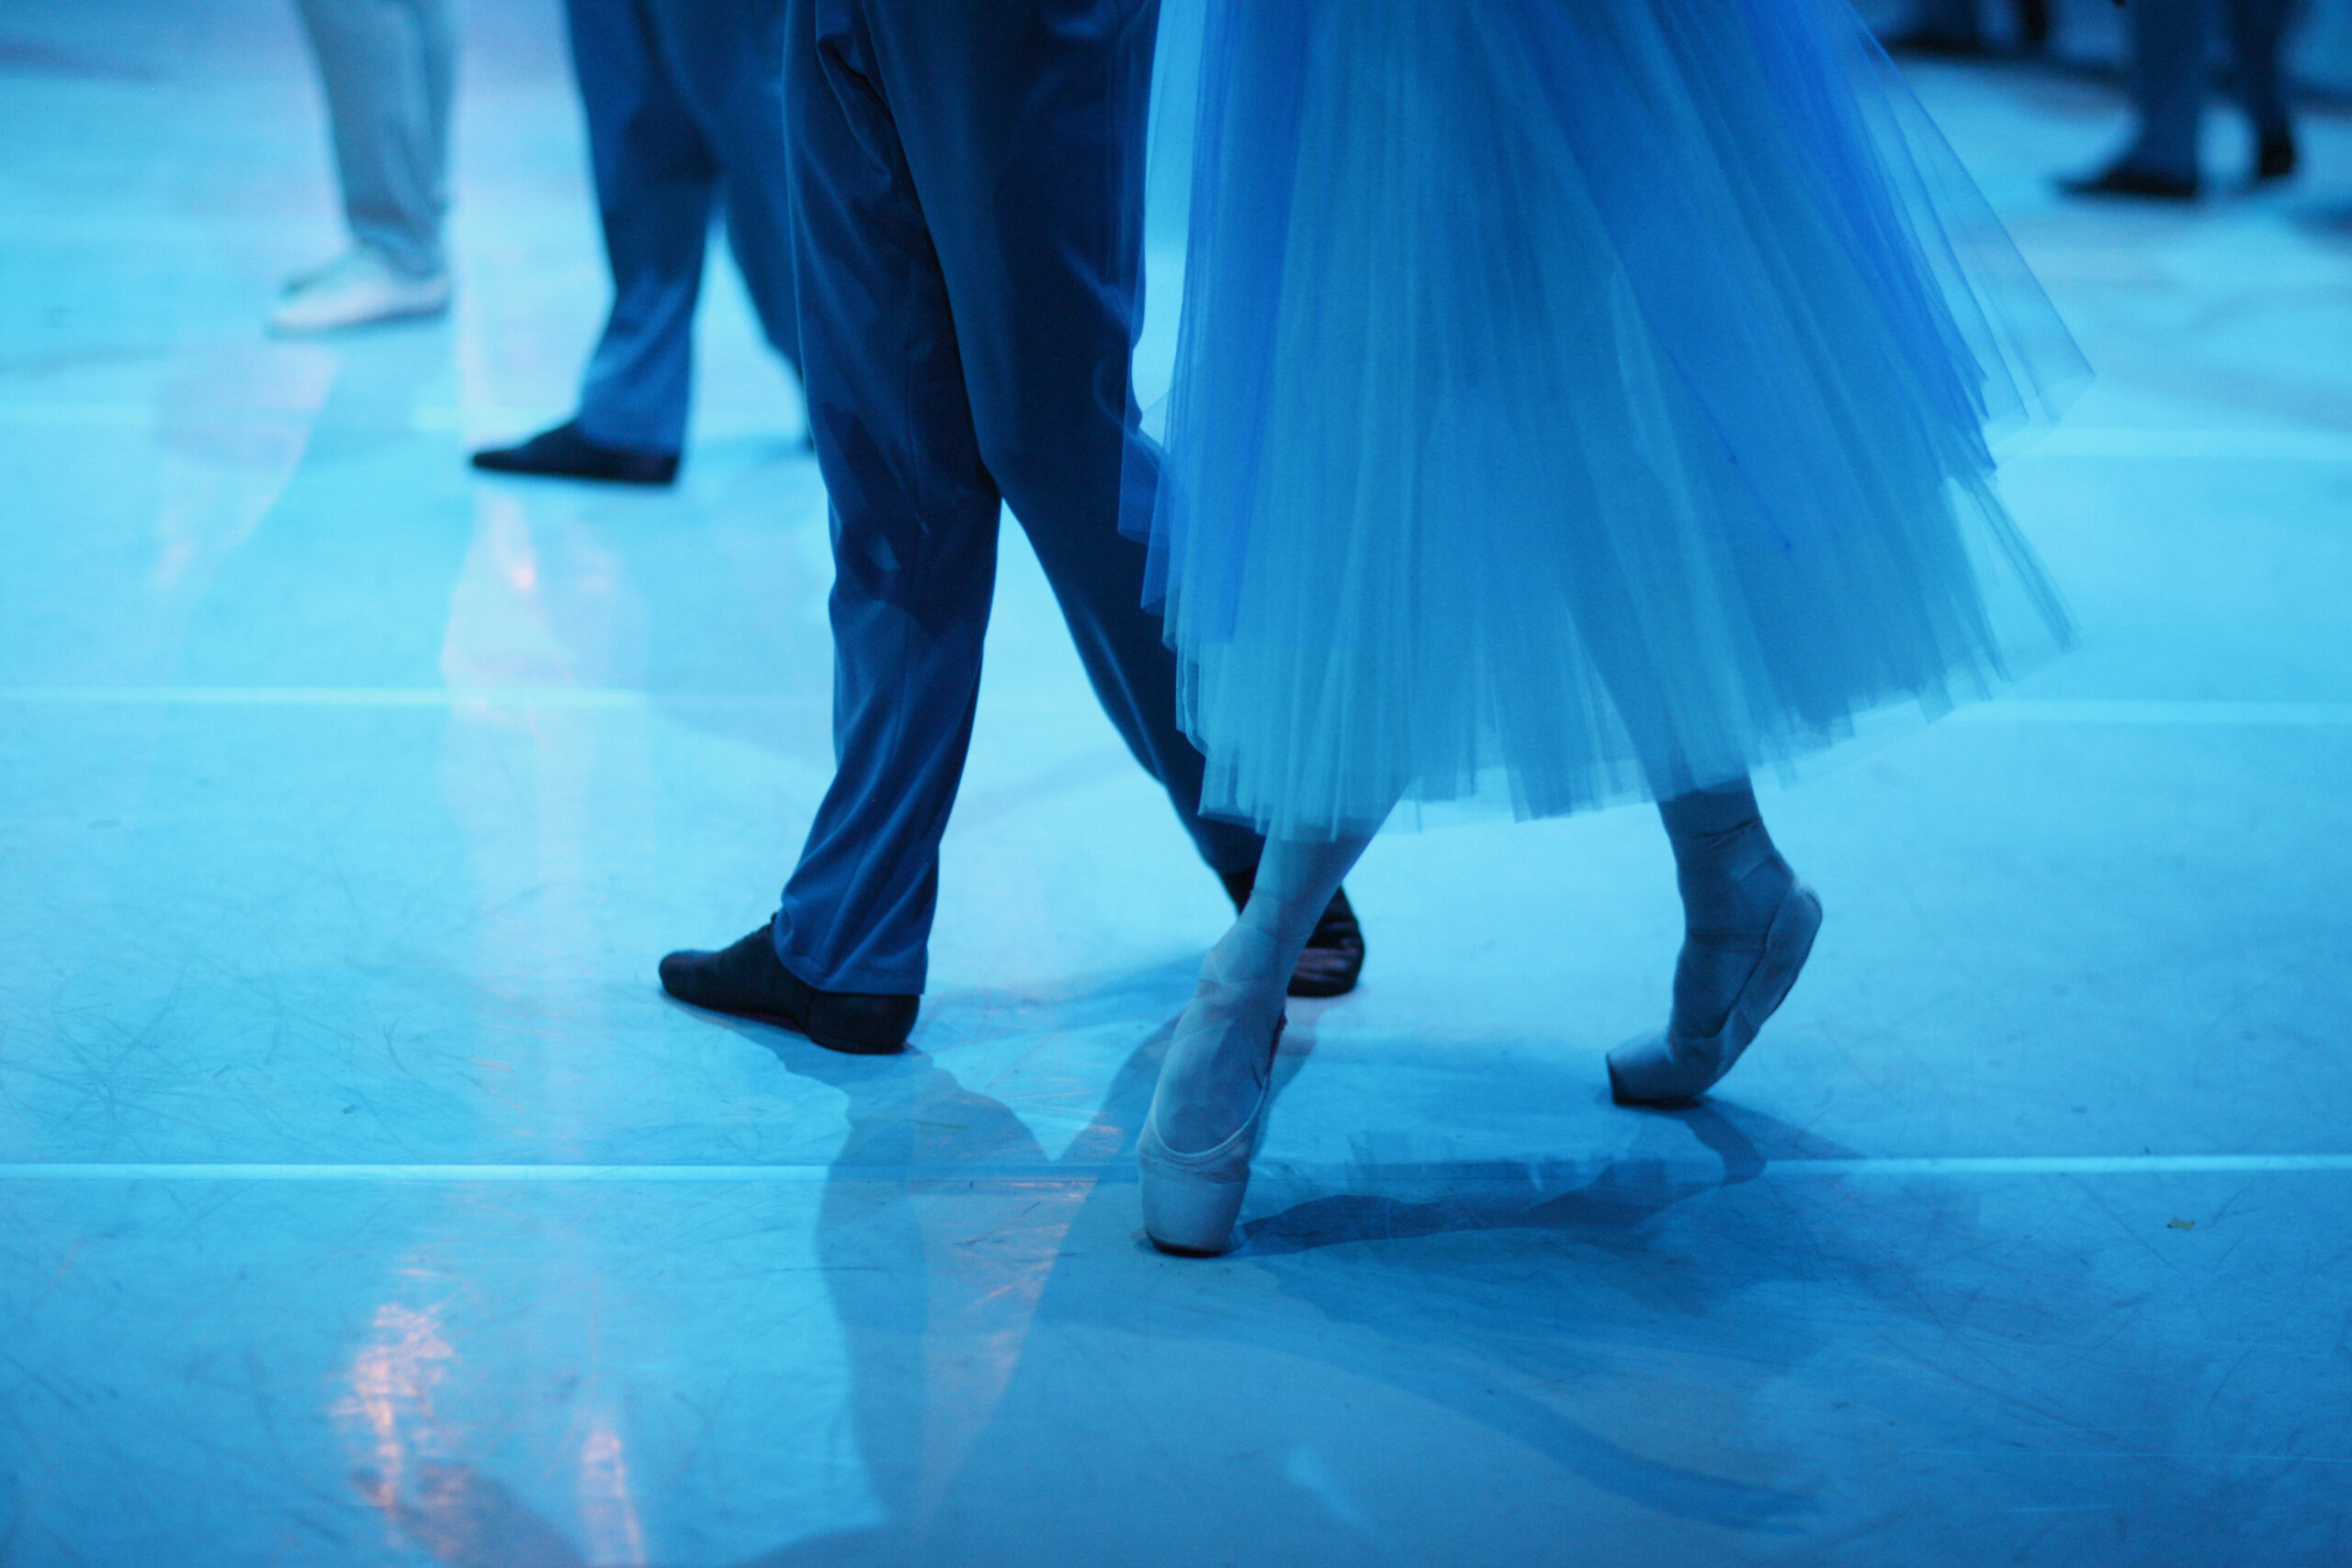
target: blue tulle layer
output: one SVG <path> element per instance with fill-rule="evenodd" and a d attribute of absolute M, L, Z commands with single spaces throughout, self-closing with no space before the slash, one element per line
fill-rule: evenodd
<path fill-rule="evenodd" d="M 1491 801 L 1532 817 L 1717 783 L 1835 741 L 1869 712 L 1910 704 L 1934 714 L 2065 643 L 2067 615 L 1992 489 L 1988 431 L 2054 418 L 2053 393 L 2085 373 L 2071 339 L 1948 146 L 1842 0 L 1194 0 L 1196 30 L 1171 10 L 1161 69 L 1182 82 L 1192 164 L 1181 323 L 1157 486 L 1135 485 L 1126 525 L 1152 539 L 1154 581 L 1183 671 L 1182 716 L 1209 759 L 1209 809 L 1297 838 L 1368 830 L 1405 802 Z"/>

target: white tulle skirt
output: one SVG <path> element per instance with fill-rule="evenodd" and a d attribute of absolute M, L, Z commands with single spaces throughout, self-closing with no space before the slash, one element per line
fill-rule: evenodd
<path fill-rule="evenodd" d="M 1493 802 L 1532 818 L 1723 782 L 1848 736 L 1862 715 L 1905 704 L 1933 713 L 1976 695 L 2069 639 L 2063 604 L 1993 491 L 1988 430 L 2052 417 L 2052 391 L 2084 374 L 2072 341 L 1930 121 L 1842 0 L 1204 0 L 1195 60 L 1174 27 L 1161 67 L 1196 83 L 1182 320 L 1156 484 L 1133 484 L 1126 526 L 1151 538 L 1155 592 L 1182 664 L 1183 722 L 1209 759 L 1207 809 L 1290 837 L 1368 832 L 1399 803 Z"/>

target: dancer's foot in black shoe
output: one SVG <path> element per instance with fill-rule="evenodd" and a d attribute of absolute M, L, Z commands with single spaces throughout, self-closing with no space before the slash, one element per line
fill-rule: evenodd
<path fill-rule="evenodd" d="M 2300 165 L 2298 142 L 2291 130 L 2283 130 L 2260 134 L 2253 181 L 2256 185 L 2267 184 L 2291 176 Z"/>
<path fill-rule="evenodd" d="M 2199 190 L 2198 180 L 2137 167 L 2120 161 L 2094 175 L 2060 179 L 2056 184 L 2065 195 L 2083 197 L 2118 197 L 2180 202 L 2195 201 Z"/>
<path fill-rule="evenodd" d="M 722 951 L 675 951 L 660 961 L 660 976 L 664 990 L 676 998 L 702 1008 L 775 1024 L 805 1034 L 815 1043 L 840 1053 L 885 1055 L 902 1049 L 918 1015 L 919 996 L 828 992 L 808 985 L 785 967 L 775 954 L 770 926 L 763 926 Z"/>
<path fill-rule="evenodd" d="M 1364 960 L 1364 943 L 1359 922 L 1342 887 L 1336 892 L 1316 926 L 1288 983 L 1287 994 L 1293 998 L 1325 998 L 1349 994 L 1357 985 Z M 1246 906 L 1256 879 L 1254 870 L 1224 874 L 1221 879 L 1238 912 Z"/>
<path fill-rule="evenodd" d="M 2018 10 L 2019 41 L 2027 51 L 2038 51 L 2047 47 L 2052 34 L 2052 17 L 2050 0 L 2020 0 Z"/>
<path fill-rule="evenodd" d="M 587 437 L 572 420 L 509 447 L 486 449 L 471 455 L 472 467 L 488 471 L 650 486 L 667 486 L 675 480 L 680 462 L 677 453 L 660 453 L 610 446 Z"/>
<path fill-rule="evenodd" d="M 1989 52 L 1982 34 L 1974 29 L 1964 30 L 1924 25 L 1910 28 L 1887 38 L 1883 46 L 1889 53 L 1916 55 L 1935 58 L 1977 58 Z"/>

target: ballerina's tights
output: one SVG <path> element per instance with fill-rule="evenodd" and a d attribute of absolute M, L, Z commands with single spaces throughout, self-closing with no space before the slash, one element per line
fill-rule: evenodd
<path fill-rule="evenodd" d="M 1678 884 L 1685 914 L 1685 939 L 1675 973 L 1670 1032 L 1683 1038 L 1705 1038 L 1720 1030 L 1739 990 L 1761 955 L 1772 919 L 1795 880 L 1767 832 L 1751 787 L 1745 780 L 1660 802 L 1659 809 L 1676 861 Z"/>
<path fill-rule="evenodd" d="M 1752 787 L 1744 780 L 1665 800 L 1658 808 L 1673 852 L 1685 919 L 1685 940 L 1676 966 L 1670 1029 L 1678 1035 L 1701 1038 L 1715 1033 L 1763 951 L 1767 931 L 1795 878 L 1765 829 Z M 1254 1082 L 1216 1071 L 1215 1058 L 1248 1040 L 1262 1050 L 1262 1035 L 1246 1026 L 1238 1040 L 1209 1042 L 1221 1032 L 1204 1013 L 1239 1022 L 1234 1014 L 1279 1010 L 1282 986 L 1335 890 L 1371 840 L 1363 836 L 1327 842 L 1280 839 L 1269 841 L 1248 903 L 1235 927 L 1212 953 L 1187 1021 L 1204 1032 L 1174 1051 L 1179 1076 L 1226 1079 L 1200 1108 L 1216 1125 L 1234 1126 L 1248 1109 L 1233 1097 L 1254 1099 Z"/>
<path fill-rule="evenodd" d="M 1676 861 L 1678 886 L 1685 911 L 1685 940 L 1675 975 L 1672 1027 L 1676 1033 L 1701 1038 L 1716 1032 L 1763 950 L 1768 931 L 1795 878 L 1766 830 L 1752 787 L 1745 779 L 1662 801 L 1658 808 Z M 1278 840 L 1269 841 L 1242 922 L 1254 927 L 1273 943 L 1274 964 L 1285 976 L 1332 895 L 1370 840 L 1355 837 L 1331 842 Z"/>

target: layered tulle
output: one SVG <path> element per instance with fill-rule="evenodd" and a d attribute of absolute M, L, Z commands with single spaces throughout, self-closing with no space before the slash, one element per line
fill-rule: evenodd
<path fill-rule="evenodd" d="M 1154 588 L 1182 668 L 1182 718 L 1209 760 L 1208 809 L 1295 838 L 1366 831 L 1405 802 L 1493 801 L 1532 817 L 1719 782 L 1827 744 L 1871 711 L 1910 704 L 1931 714 L 1978 694 L 2068 639 L 2064 609 L 1993 491 L 1988 431 L 2046 421 L 2084 367 L 2063 326 L 1935 128 L 1841 0 L 1204 0 L 1196 62 L 1175 26 L 1162 68 L 1196 80 L 1182 317 L 1156 484 L 1132 484 L 1126 525 L 1152 539 Z"/>

